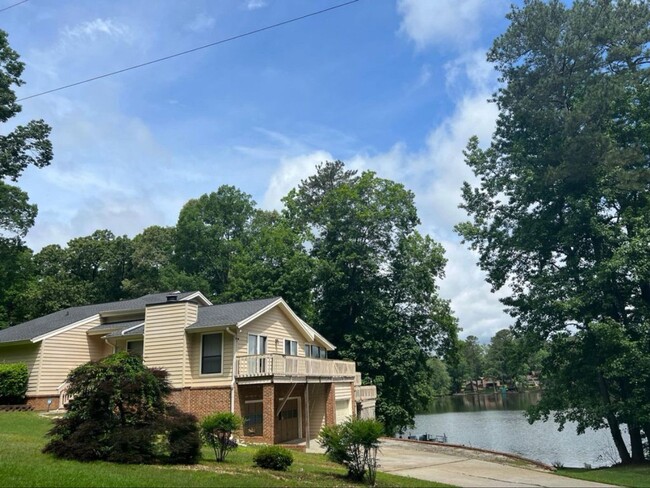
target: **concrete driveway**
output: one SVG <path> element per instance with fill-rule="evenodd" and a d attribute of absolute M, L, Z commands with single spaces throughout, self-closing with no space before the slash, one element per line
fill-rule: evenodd
<path fill-rule="evenodd" d="M 387 439 L 382 442 L 381 450 L 379 455 L 380 471 L 463 487 L 556 487 L 560 488 L 581 487 L 605 487 L 609 485 L 574 479 L 553 474 L 549 471 L 532 464 L 502 456 L 447 446 L 443 446 Z"/>

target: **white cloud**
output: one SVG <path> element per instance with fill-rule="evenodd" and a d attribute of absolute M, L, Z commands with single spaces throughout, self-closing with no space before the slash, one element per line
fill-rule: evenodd
<path fill-rule="evenodd" d="M 131 39 L 131 31 L 128 26 L 112 20 L 98 18 L 91 21 L 87 21 L 79 24 L 73 27 L 64 27 L 63 32 L 64 36 L 73 39 L 87 38 L 93 40 L 101 36 L 105 36 L 128 41 Z"/>
<path fill-rule="evenodd" d="M 445 246 L 448 261 L 446 276 L 441 283 L 441 295 L 449 300 L 463 330 L 460 336 L 475 335 L 485 343 L 497 330 L 510 326 L 511 318 L 503 313 L 503 306 L 498 300 L 506 291 L 493 294 L 485 280 L 485 274 L 476 266 L 477 256 L 460 243 L 460 239 L 453 231 L 453 225 L 468 218 L 458 206 L 461 200 L 460 189 L 464 180 L 474 181 L 473 175 L 464 162 L 463 151 L 470 137 L 476 134 L 484 144 L 489 142 L 495 126 L 497 107 L 487 101 L 495 87 L 495 78 L 492 73 L 492 67 L 485 60 L 480 50 L 463 55 L 446 66 L 447 83 L 458 86 L 461 92 L 453 112 L 429 132 L 422 151 L 409 152 L 405 144 L 397 142 L 385 153 L 359 152 L 344 160 L 350 169 L 375 170 L 379 176 L 402 182 L 415 193 L 418 211 L 422 221 L 422 231 L 431 235 Z M 271 179 L 264 200 L 266 208 L 281 208 L 280 199 L 302 179 L 313 174 L 315 163 L 333 159 L 329 152 L 322 150 L 282 159 Z M 289 138 L 284 137 L 276 141 L 281 151 L 294 146 Z"/>
<path fill-rule="evenodd" d="M 266 6 L 267 6 L 267 2 L 264 0 L 248 0 L 246 6 L 247 10 L 254 10 L 262 8 Z"/>
<path fill-rule="evenodd" d="M 313 174 L 317 164 L 326 161 L 331 161 L 335 159 L 329 152 L 318 150 L 310 153 L 295 157 L 285 158 L 281 160 L 278 168 L 271 178 L 263 200 L 263 204 L 264 208 L 273 209 L 278 209 L 282 207 L 281 199 L 302 180 Z"/>
<path fill-rule="evenodd" d="M 190 22 L 186 26 L 186 28 L 192 31 L 197 32 L 202 32 L 211 29 L 215 24 L 215 18 L 210 16 L 202 12 L 197 14 L 195 18 Z"/>
<path fill-rule="evenodd" d="M 491 287 L 485 280 L 485 275 L 476 264 L 478 256 L 456 240 L 438 239 L 444 246 L 448 261 L 445 271 L 446 277 L 440 282 L 440 293 L 442 297 L 450 299 L 452 308 L 463 330 L 460 335 L 464 338 L 471 334 L 477 336 L 482 343 L 487 343 L 492 335 L 498 330 L 509 327 L 512 318 L 503 313 L 504 306 L 497 300 L 506 295 L 504 289 L 496 293 L 491 293 Z"/>
<path fill-rule="evenodd" d="M 455 48 L 467 46 L 480 36 L 480 21 L 484 20 L 484 14 L 494 9 L 494 1 L 476 0 L 398 0 L 397 5 L 398 12 L 402 17 L 400 32 L 408 36 L 420 49 L 432 45 Z"/>

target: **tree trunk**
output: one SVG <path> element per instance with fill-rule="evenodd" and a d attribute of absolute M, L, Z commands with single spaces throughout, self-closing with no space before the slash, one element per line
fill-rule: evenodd
<path fill-rule="evenodd" d="M 613 414 L 608 414 L 607 419 L 609 426 L 611 434 L 620 457 L 623 464 L 628 464 L 632 461 L 626 445 L 622 436 L 618 420 L 616 418 Z"/>
<path fill-rule="evenodd" d="M 623 464 L 627 464 L 631 462 L 631 458 L 621 432 L 619 422 L 615 415 L 609 411 L 606 416 L 606 417 L 613 440 Z M 601 372 L 598 372 L 598 380 L 601 397 L 608 409 L 610 405 L 610 401 L 608 388 L 604 378 Z"/>
<path fill-rule="evenodd" d="M 637 463 L 642 463 L 645 459 L 643 448 L 643 444 L 642 439 L 641 430 L 639 426 L 635 426 L 629 425 L 629 432 L 632 450 L 632 462 Z"/>

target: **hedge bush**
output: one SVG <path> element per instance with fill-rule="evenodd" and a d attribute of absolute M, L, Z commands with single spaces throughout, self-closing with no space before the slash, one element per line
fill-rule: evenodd
<path fill-rule="evenodd" d="M 292 465 L 294 458 L 293 453 L 287 449 L 279 446 L 267 446 L 259 449 L 253 457 L 254 462 L 258 467 L 280 471 L 285 471 Z"/>
<path fill-rule="evenodd" d="M 10 404 L 22 402 L 24 400 L 28 385 L 29 375 L 29 371 L 27 365 L 23 363 L 0 363 L 0 404 Z"/>
<path fill-rule="evenodd" d="M 103 460 L 112 462 L 136 464 L 147 463 L 196 463 L 200 456 L 200 440 L 197 420 L 194 416 L 182 412 L 164 400 L 171 390 L 164 371 L 146 367 L 139 356 L 121 352 L 105 358 L 98 362 L 89 362 L 74 369 L 68 376 L 69 387 L 68 391 L 72 397 L 68 411 L 64 417 L 55 421 L 55 425 L 48 434 L 51 438 L 43 451 L 61 458 L 85 461 Z"/>
<path fill-rule="evenodd" d="M 374 487 L 377 467 L 377 452 L 380 444 L 379 439 L 383 432 L 383 424 L 373 419 L 350 419 L 342 424 L 327 426 L 321 430 L 319 443 L 325 449 L 328 456 L 332 461 L 345 465 L 348 469 L 348 477 L 356 481 L 361 481 L 366 477 L 370 485 Z"/>
<path fill-rule="evenodd" d="M 201 434 L 205 443 L 213 448 L 217 462 L 223 462 L 229 452 L 237 448 L 237 443 L 232 437 L 232 433 L 240 428 L 242 424 L 242 418 L 233 413 L 227 412 L 218 412 L 204 418 L 201 423 Z"/>

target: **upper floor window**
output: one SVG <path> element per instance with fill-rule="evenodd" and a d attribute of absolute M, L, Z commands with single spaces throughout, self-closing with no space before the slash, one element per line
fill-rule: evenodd
<path fill-rule="evenodd" d="M 284 354 L 288 356 L 296 356 L 298 355 L 297 348 L 298 350 L 298 345 L 297 341 L 285 339 L 284 344 Z"/>
<path fill-rule="evenodd" d="M 305 344 L 305 356 L 308 357 L 324 359 L 327 358 L 327 351 L 322 347 L 314 345 Z"/>
<path fill-rule="evenodd" d="M 267 353 L 267 337 L 265 336 L 254 334 L 248 334 L 248 355 L 259 355 Z"/>
<path fill-rule="evenodd" d="M 217 374 L 222 372 L 223 333 L 215 333 L 211 334 L 202 334 L 201 359 L 201 374 Z"/>
<path fill-rule="evenodd" d="M 136 354 L 142 356 L 143 354 L 143 340 L 138 340 L 136 341 L 127 341 L 126 346 L 127 351 L 133 354 Z"/>

